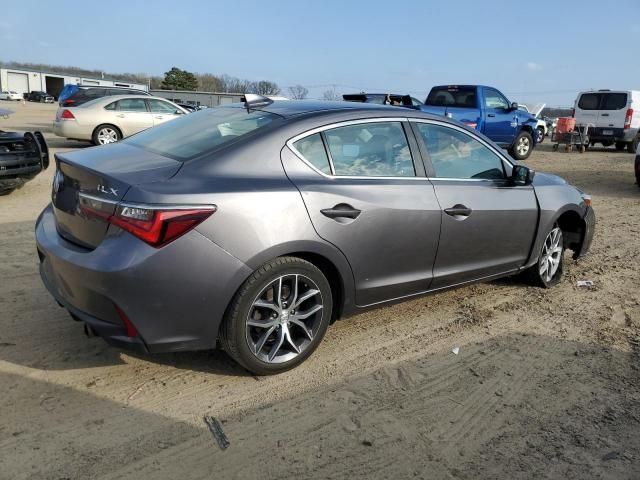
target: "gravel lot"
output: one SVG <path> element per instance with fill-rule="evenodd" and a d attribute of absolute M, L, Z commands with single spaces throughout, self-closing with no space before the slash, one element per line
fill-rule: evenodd
<path fill-rule="evenodd" d="M 535 169 L 558 174 L 592 195 L 598 222 L 591 255 L 575 264 L 568 256 L 564 282 L 549 291 L 529 287 L 512 278 L 416 299 L 333 324 L 320 348 L 302 367 L 276 377 L 255 378 L 237 366 L 219 351 L 141 357 L 106 346 L 101 339 L 86 339 L 80 326 L 61 310 L 41 285 L 33 235 L 34 220 L 48 201 L 53 168 L 0 202 L 0 479 L 173 478 L 274 478 L 287 475 L 302 478 L 505 478 L 640 478 L 640 190 L 633 180 L 633 155 L 600 148 L 583 153 L 552 153 L 548 138 L 526 163 Z M 0 120 L 0 129 L 39 129 L 46 133 L 53 151 L 86 146 L 51 136 L 54 105 L 0 103 L 18 112 L 9 120 Z M 222 452 L 201 418 L 205 415 L 219 417 L 231 446 Z M 577 288 L 579 279 L 593 279 L 594 288 Z"/>

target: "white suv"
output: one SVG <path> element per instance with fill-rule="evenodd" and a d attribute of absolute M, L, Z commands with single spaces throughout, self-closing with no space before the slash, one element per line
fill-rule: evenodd
<path fill-rule="evenodd" d="M 629 153 L 635 153 L 638 146 L 640 126 L 640 91 L 623 91 L 599 90 L 579 93 L 575 102 L 574 115 L 577 125 L 590 125 L 589 132 L 590 144 L 601 143 L 605 146 L 615 145 L 616 149 L 621 151 L 627 148 Z"/>

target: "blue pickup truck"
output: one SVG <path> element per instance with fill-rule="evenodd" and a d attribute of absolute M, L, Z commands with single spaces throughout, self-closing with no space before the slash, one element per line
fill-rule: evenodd
<path fill-rule="evenodd" d="M 494 88 L 486 86 L 468 85 L 449 85 L 447 86 L 437 86 L 432 88 L 424 104 L 417 107 L 422 111 L 455 119 L 481 132 L 503 148 L 507 149 L 512 157 L 517 160 L 527 159 L 536 144 L 536 128 L 537 120 L 527 112 L 518 109 L 517 103 L 511 103 L 501 92 Z"/>

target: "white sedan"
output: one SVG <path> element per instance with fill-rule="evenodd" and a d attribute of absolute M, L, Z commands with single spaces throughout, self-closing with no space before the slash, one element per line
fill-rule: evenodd
<path fill-rule="evenodd" d="M 120 95 L 99 98 L 76 107 L 59 107 L 53 126 L 53 130 L 56 135 L 70 139 L 91 141 L 96 145 L 101 145 L 116 142 L 141 131 L 174 119 L 189 113 L 187 110 L 163 98 L 137 95 Z"/>
<path fill-rule="evenodd" d="M 10 100 L 19 101 L 23 99 L 22 95 L 15 91 L 4 91 L 0 92 L 0 100 Z"/>

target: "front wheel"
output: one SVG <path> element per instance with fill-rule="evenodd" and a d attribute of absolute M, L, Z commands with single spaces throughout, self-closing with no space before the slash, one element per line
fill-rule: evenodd
<path fill-rule="evenodd" d="M 544 288 L 548 288 L 558 283 L 562 277 L 563 269 L 564 246 L 562 230 L 556 223 L 546 236 L 544 242 L 540 251 L 537 263 L 530 267 L 525 273 L 531 283 Z"/>
<path fill-rule="evenodd" d="M 330 322 L 333 302 L 331 288 L 325 276 L 315 265 L 296 257 L 281 257 L 268 262 L 253 273 L 244 283 L 234 298 L 222 325 L 220 333 L 220 342 L 223 348 L 231 357 L 248 370 L 258 375 L 264 375 L 280 373 L 295 367 L 311 355 L 323 338 Z"/>
<path fill-rule="evenodd" d="M 538 127 L 536 131 L 537 133 L 536 142 L 539 144 L 543 143 L 545 137 L 544 128 L 540 127 Z"/>
<path fill-rule="evenodd" d="M 517 160 L 525 160 L 530 156 L 532 149 L 533 144 L 533 140 L 531 134 L 526 131 L 521 131 L 516 138 L 510 150 L 510 153 L 513 158 Z"/>

